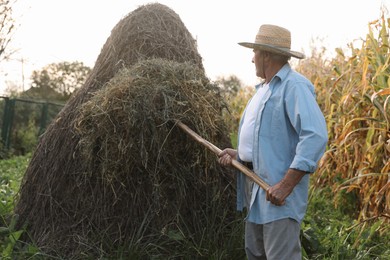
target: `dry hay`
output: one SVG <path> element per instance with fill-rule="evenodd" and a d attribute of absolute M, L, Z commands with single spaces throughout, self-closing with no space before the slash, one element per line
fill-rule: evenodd
<path fill-rule="evenodd" d="M 179 231 L 190 237 L 195 243 L 198 236 L 203 239 L 204 234 L 215 234 L 216 241 L 223 241 L 228 234 L 214 231 L 208 221 L 214 221 L 227 228 L 231 220 L 224 217 L 233 215 L 232 211 L 234 206 L 232 179 L 215 161 L 215 157 L 192 140 L 172 123 L 171 119 L 180 119 L 209 140 L 222 147 L 230 145 L 221 116 L 223 107 L 217 88 L 205 78 L 200 56 L 197 51 L 195 42 L 177 15 L 167 7 L 159 4 L 143 5 L 120 21 L 103 47 L 90 76 L 83 87 L 67 104 L 42 137 L 25 174 L 15 210 L 19 217 L 19 225 L 26 223 L 28 235 L 44 252 L 69 257 L 84 253 L 100 255 L 103 249 L 108 254 L 118 246 L 135 242 L 149 244 L 152 237 L 155 243 L 167 243 L 169 232 Z"/>
<path fill-rule="evenodd" d="M 110 172 L 116 173 L 123 171 L 124 164 L 129 167 L 126 171 L 131 173 L 138 168 L 151 174 L 159 174 L 159 172 L 171 172 L 187 161 L 198 164 L 215 167 L 215 156 L 212 156 L 211 161 L 205 162 L 199 155 L 205 156 L 203 149 L 174 126 L 176 118 L 186 123 L 199 133 L 203 133 L 205 138 L 222 146 L 230 145 L 225 124 L 221 114 L 226 105 L 220 95 L 218 87 L 210 82 L 203 72 L 195 67 L 190 63 L 181 63 L 159 59 L 150 59 L 138 63 L 130 68 L 123 69 L 87 102 L 82 105 L 80 114 L 76 121 L 76 128 L 81 139 L 79 143 L 89 164 L 100 167 L 89 171 L 94 172 L 102 172 L 104 179 L 111 179 Z"/>
<path fill-rule="evenodd" d="M 89 101 L 84 104 L 80 116 L 76 121 L 83 157 L 90 167 L 84 175 L 82 182 L 89 182 L 94 178 L 101 192 L 96 195 L 94 207 L 99 209 L 98 222 L 104 214 L 108 227 L 112 217 L 118 217 L 118 212 L 124 212 L 122 221 L 115 225 L 122 224 L 121 233 L 129 234 L 147 222 L 145 234 L 158 233 L 171 228 L 181 230 L 186 227 L 191 235 L 201 231 L 195 228 L 203 223 L 206 228 L 210 215 L 201 215 L 208 211 L 218 211 L 217 206 L 210 201 L 215 200 L 233 210 L 234 204 L 232 180 L 216 162 L 215 155 L 208 152 L 173 124 L 175 119 L 180 119 L 212 142 L 220 146 L 230 146 L 221 114 L 224 103 L 220 101 L 218 89 L 208 81 L 203 72 L 195 68 L 192 64 L 158 60 L 148 60 L 121 71 L 100 91 Z M 222 207 L 218 213 L 222 219 L 227 207 Z"/>
<path fill-rule="evenodd" d="M 94 90 L 102 85 L 99 83 L 105 83 L 113 77 L 117 71 L 124 67 L 128 67 L 141 60 L 152 58 L 160 58 L 182 62 L 190 61 L 203 70 L 202 59 L 197 50 L 196 42 L 183 23 L 178 15 L 172 10 L 166 6 L 161 4 L 148 4 L 140 7 L 129 14 L 118 23 L 113 29 L 111 35 L 103 47 L 94 67 L 91 76 L 85 84 L 89 86 L 87 91 Z"/>

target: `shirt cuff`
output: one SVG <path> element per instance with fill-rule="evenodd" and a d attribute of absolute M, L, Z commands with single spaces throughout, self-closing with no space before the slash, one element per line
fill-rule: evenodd
<path fill-rule="evenodd" d="M 302 157 L 298 155 L 294 157 L 294 159 L 290 166 L 290 168 L 296 169 L 302 171 L 312 173 L 317 169 L 317 163 L 313 161 Z"/>

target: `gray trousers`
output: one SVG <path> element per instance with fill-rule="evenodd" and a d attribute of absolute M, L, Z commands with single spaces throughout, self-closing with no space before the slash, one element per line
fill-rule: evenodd
<path fill-rule="evenodd" d="M 293 219 L 287 218 L 264 224 L 257 224 L 247 221 L 245 224 L 245 249 L 248 260 L 256 259 L 279 260 L 302 260 L 300 237 L 300 224 Z"/>

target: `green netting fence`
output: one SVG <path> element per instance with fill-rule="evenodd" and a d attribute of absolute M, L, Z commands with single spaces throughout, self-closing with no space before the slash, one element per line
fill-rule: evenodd
<path fill-rule="evenodd" d="M 13 98 L 4 96 L 0 96 L 0 119 L 1 143 L 0 147 L 3 152 L 11 153 L 17 155 L 24 154 L 32 150 L 36 145 L 40 135 L 44 132 L 47 126 L 61 110 L 64 104 L 53 102 L 28 99 L 18 98 Z"/>

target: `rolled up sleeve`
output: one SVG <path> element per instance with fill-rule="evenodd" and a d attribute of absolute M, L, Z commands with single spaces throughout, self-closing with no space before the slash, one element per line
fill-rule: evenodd
<path fill-rule="evenodd" d="M 315 99 L 314 91 L 310 85 L 303 85 L 295 84 L 289 89 L 289 93 L 286 97 L 286 109 L 291 123 L 299 137 L 295 155 L 290 167 L 296 169 L 312 173 L 316 170 L 318 163 L 325 151 L 328 140 L 327 128 L 325 119 Z"/>

